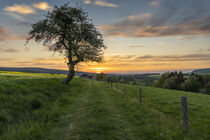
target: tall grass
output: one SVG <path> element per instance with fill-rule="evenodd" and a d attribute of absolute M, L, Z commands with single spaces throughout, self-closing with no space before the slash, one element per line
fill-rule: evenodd
<path fill-rule="evenodd" d="M 46 74 L 35 74 L 17 73 L 9 72 L 7 73 L 1 73 L 0 76 L 0 139 L 10 139 L 14 140 L 19 139 L 32 139 L 36 140 L 41 139 L 45 139 L 51 135 L 51 131 L 61 118 L 60 117 L 65 113 L 67 108 L 66 106 L 72 103 L 72 101 L 79 91 L 82 85 L 82 81 L 78 79 L 77 80 L 73 80 L 71 85 L 62 85 L 63 76 L 54 76 Z"/>
<path fill-rule="evenodd" d="M 205 94 L 200 94 L 191 92 L 187 92 L 174 90 L 170 90 L 158 88 L 150 87 L 141 87 L 142 89 L 142 99 L 143 105 L 148 107 L 155 111 L 162 113 L 170 118 L 175 120 L 179 123 L 181 124 L 182 120 L 181 103 L 181 96 L 186 96 L 187 98 L 188 106 L 189 124 L 189 128 L 191 132 L 192 133 L 196 133 L 196 135 L 202 137 L 200 138 L 209 139 L 210 137 L 210 96 Z M 126 85 L 127 92 L 126 96 L 135 100 L 138 102 L 139 94 L 139 86 L 131 85 Z M 124 84 L 118 84 L 119 89 L 122 91 L 124 90 Z M 116 87 L 116 84 L 114 84 L 114 87 Z"/>

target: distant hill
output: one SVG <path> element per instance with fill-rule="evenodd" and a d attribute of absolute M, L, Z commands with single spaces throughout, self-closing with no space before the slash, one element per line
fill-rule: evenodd
<path fill-rule="evenodd" d="M 19 72 L 34 73 L 40 73 L 55 74 L 66 74 L 64 75 L 68 74 L 68 71 L 64 70 L 50 69 L 43 68 L 29 67 L 19 67 L 21 68 L 15 67 L 0 67 L 0 71 L 8 71 Z M 83 73 L 94 74 L 92 73 L 84 72 L 80 72 L 76 71 L 75 75 L 78 76 L 82 75 Z"/>
<path fill-rule="evenodd" d="M 203 69 L 199 69 L 192 71 L 193 73 L 198 74 L 210 74 L 210 68 L 205 68 Z"/>

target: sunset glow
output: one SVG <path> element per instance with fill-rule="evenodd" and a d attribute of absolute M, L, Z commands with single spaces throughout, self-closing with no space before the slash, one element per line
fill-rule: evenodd
<path fill-rule="evenodd" d="M 112 68 L 102 67 L 90 67 L 92 68 L 88 68 L 87 67 L 88 71 L 96 73 L 103 73 L 101 72 L 105 73 L 109 72 L 111 69 Z"/>

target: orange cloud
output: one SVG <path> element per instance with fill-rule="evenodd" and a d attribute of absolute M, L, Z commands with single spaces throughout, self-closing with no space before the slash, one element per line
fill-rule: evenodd
<path fill-rule="evenodd" d="M 84 3 L 87 4 L 91 4 L 91 0 L 85 0 Z"/>
<path fill-rule="evenodd" d="M 120 6 L 118 5 L 113 3 L 109 3 L 104 1 L 98 0 L 96 0 L 94 3 L 95 5 L 107 7 L 115 7 L 115 8 Z"/>
<path fill-rule="evenodd" d="M 8 6 L 4 8 L 4 11 L 11 12 L 15 12 L 21 14 L 27 15 L 28 14 L 36 14 L 35 10 L 31 7 L 26 5 L 21 5 L 15 4 L 12 6 Z"/>
<path fill-rule="evenodd" d="M 38 9 L 43 10 L 47 10 L 51 8 L 51 6 L 49 6 L 47 2 L 41 2 L 37 3 L 34 3 L 33 6 Z"/>
<path fill-rule="evenodd" d="M 120 6 L 118 5 L 113 3 L 109 3 L 105 1 L 100 0 L 96 0 L 93 2 L 90 0 L 84 0 L 83 2 L 86 4 L 93 4 L 98 6 L 109 7 L 114 7 L 115 8 Z"/>

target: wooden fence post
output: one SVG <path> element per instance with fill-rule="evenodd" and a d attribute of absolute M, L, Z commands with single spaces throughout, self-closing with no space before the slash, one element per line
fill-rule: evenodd
<path fill-rule="evenodd" d="M 124 87 L 124 96 L 126 96 L 126 84 Z"/>
<path fill-rule="evenodd" d="M 140 88 L 139 91 L 139 104 L 141 104 L 142 92 L 142 88 Z"/>
<path fill-rule="evenodd" d="M 185 133 L 188 133 L 188 115 L 187 110 L 188 112 L 187 103 L 187 97 L 183 96 L 181 98 L 182 114 L 182 121 Z"/>

